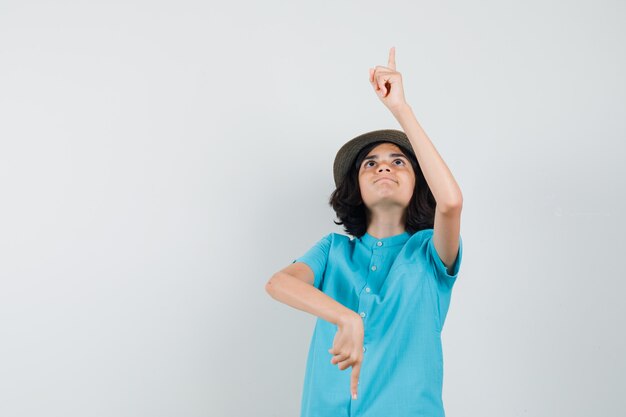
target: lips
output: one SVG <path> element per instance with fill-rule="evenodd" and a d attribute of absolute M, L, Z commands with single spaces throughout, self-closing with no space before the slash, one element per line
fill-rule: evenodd
<path fill-rule="evenodd" d="M 378 182 L 384 180 L 389 180 L 395 182 L 397 182 L 391 178 L 385 177 L 383 177 L 378 179 L 374 182 Z"/>

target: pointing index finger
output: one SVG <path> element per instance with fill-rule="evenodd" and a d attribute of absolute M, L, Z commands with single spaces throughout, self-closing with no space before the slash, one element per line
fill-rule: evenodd
<path fill-rule="evenodd" d="M 351 388 L 352 398 L 355 399 L 357 398 L 358 386 L 360 371 L 360 363 L 352 366 L 351 377 Z"/>
<path fill-rule="evenodd" d="M 388 64 L 388 67 L 395 71 L 396 70 L 395 53 L 395 46 L 390 49 Z"/>

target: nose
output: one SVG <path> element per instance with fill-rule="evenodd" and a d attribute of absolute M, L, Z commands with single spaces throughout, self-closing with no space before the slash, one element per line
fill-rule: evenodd
<path fill-rule="evenodd" d="M 383 168 L 383 163 L 381 163 L 379 167 L 378 172 L 386 171 L 389 172 L 391 171 L 387 165 L 388 164 L 384 163 L 385 164 Z"/>

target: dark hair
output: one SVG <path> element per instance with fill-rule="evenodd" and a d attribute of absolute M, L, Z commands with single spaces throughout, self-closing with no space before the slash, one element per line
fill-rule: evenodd
<path fill-rule="evenodd" d="M 367 230 L 368 209 L 363 202 L 359 186 L 358 175 L 360 165 L 371 149 L 382 143 L 391 143 L 385 141 L 376 141 L 365 146 L 356 157 L 351 169 L 339 185 L 330 196 L 329 203 L 335 211 L 340 221 L 332 221 L 338 225 L 344 224 L 344 230 L 350 235 L 358 238 L 365 234 Z M 415 186 L 411 200 L 404 213 L 405 230 L 411 235 L 418 231 L 429 228 L 433 228 L 436 202 L 413 152 L 403 146 L 392 143 L 397 146 L 407 155 L 415 174 Z"/>

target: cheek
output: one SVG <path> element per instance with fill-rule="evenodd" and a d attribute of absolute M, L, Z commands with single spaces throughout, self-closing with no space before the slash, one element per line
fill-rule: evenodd
<path fill-rule="evenodd" d="M 415 175 L 411 172 L 409 175 L 409 182 L 410 182 L 412 186 L 414 186 L 416 181 Z"/>
<path fill-rule="evenodd" d="M 367 193 L 370 189 L 370 183 L 369 185 L 367 181 L 360 181 L 359 186 L 360 189 L 362 194 Z"/>
<path fill-rule="evenodd" d="M 407 192 L 409 193 L 413 193 L 415 186 L 415 181 L 413 178 L 409 178 L 406 183 L 407 187 Z"/>

